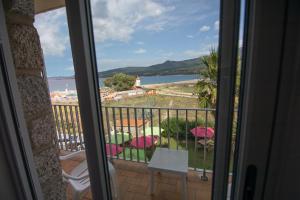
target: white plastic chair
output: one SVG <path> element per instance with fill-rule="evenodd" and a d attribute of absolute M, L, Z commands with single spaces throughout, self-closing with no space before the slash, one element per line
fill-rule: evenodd
<path fill-rule="evenodd" d="M 87 164 L 86 160 L 82 162 L 72 170 L 70 174 L 68 174 L 63 170 L 62 169 L 63 180 L 71 185 L 72 189 L 72 199 L 74 200 L 78 200 L 80 199 L 80 195 L 88 190 L 90 186 L 90 182 L 89 177 Z M 118 193 L 117 180 L 115 168 L 113 166 L 109 160 L 108 162 L 111 186 L 113 197 L 114 199 L 118 199 Z M 83 150 L 79 151 L 62 156 L 60 156 L 60 160 L 67 160 L 77 156 L 82 153 L 86 153 L 84 152 L 86 151 Z"/>

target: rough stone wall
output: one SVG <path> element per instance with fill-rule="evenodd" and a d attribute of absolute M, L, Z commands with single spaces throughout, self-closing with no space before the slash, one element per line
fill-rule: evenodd
<path fill-rule="evenodd" d="M 15 67 L 19 90 L 21 95 L 24 112 L 32 147 L 33 155 L 43 193 L 45 199 L 53 199 L 57 200 L 66 198 L 65 193 L 65 186 L 62 180 L 61 167 L 58 157 L 59 151 L 54 141 L 56 140 L 55 133 L 55 125 L 47 85 L 43 76 L 44 65 L 42 51 L 39 38 L 37 31 L 33 25 L 34 17 L 34 5 L 33 0 L 12 0 L 6 10 L 7 26 L 14 63 Z"/>

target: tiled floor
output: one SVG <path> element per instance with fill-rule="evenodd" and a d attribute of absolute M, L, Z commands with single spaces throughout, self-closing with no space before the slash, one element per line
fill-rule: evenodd
<path fill-rule="evenodd" d="M 128 161 L 118 160 L 114 160 L 113 164 L 115 167 L 117 172 L 120 196 L 120 200 L 146 200 L 150 199 L 161 200 L 175 200 L 180 199 L 181 195 L 181 182 L 178 176 L 172 174 L 166 173 L 157 173 L 155 177 L 155 191 L 154 195 L 150 195 L 149 173 L 145 164 L 132 162 Z M 207 181 L 201 181 L 198 173 L 193 171 L 189 171 L 188 176 L 188 199 L 193 200 L 206 200 L 210 199 L 211 187 L 212 180 L 211 174 L 208 174 L 209 180 Z M 84 159 L 84 156 L 80 156 L 70 160 L 61 162 L 65 171 L 69 172 Z M 91 199 L 91 192 L 88 192 L 81 197 L 85 200 Z M 69 186 L 67 192 L 68 199 L 71 199 L 71 194 Z"/>

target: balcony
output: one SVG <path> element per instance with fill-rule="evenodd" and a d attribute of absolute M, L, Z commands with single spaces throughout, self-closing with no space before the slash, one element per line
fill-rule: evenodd
<path fill-rule="evenodd" d="M 162 147 L 174 149 L 187 149 L 189 156 L 188 193 L 188 199 L 210 199 L 213 159 L 214 136 L 208 134 L 214 122 L 213 109 L 201 108 L 196 109 L 180 108 L 130 107 L 113 107 L 103 106 L 102 109 L 105 133 L 107 157 L 111 160 L 117 172 L 120 195 L 122 199 L 180 199 L 180 178 L 174 175 L 165 173 L 159 173 L 155 175 L 156 186 L 155 195 L 151 196 L 149 190 L 149 173 L 147 169 L 147 165 L 156 147 Z M 58 147 L 60 148 L 62 154 L 85 149 L 85 146 L 80 116 L 79 106 L 75 104 L 71 105 L 56 104 L 52 106 L 56 123 Z M 62 161 L 63 169 L 68 172 L 86 158 L 80 156 L 69 161 Z M 202 127 L 206 137 L 195 137 L 191 130 L 196 127 Z M 82 199 L 91 199 L 91 195 L 89 191 Z M 208 177 L 208 181 L 204 180 Z"/>
<path fill-rule="evenodd" d="M 144 200 L 148 199 L 167 200 L 175 200 L 180 199 L 180 195 L 181 189 L 180 190 L 181 183 L 179 177 L 171 174 L 165 173 L 156 174 L 155 181 L 156 188 L 154 195 L 150 195 L 150 190 L 149 175 L 147 167 L 144 163 L 130 162 L 118 159 L 119 160 L 115 159 L 113 162 L 114 167 L 116 168 L 117 174 L 120 198 L 122 200 Z M 188 174 L 188 199 L 194 200 L 199 199 L 203 200 L 210 199 L 211 185 L 211 175 L 212 174 L 208 173 L 208 181 L 202 181 L 199 177 L 199 173 L 191 169 Z M 62 166 L 65 171 L 69 172 L 77 165 L 85 159 L 85 156 L 83 155 L 69 161 L 62 161 Z M 81 199 L 86 200 L 92 199 L 90 190 L 86 193 L 82 195 Z M 70 185 L 67 190 L 67 199 L 72 199 L 70 188 Z M 63 154 L 67 152 L 62 151 Z"/>

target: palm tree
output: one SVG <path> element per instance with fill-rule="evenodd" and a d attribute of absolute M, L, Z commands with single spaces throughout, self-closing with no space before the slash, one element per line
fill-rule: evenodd
<path fill-rule="evenodd" d="M 201 77 L 201 81 L 200 79 L 195 86 L 195 92 L 198 96 L 199 102 L 200 107 L 205 107 L 216 108 L 217 92 L 217 70 L 218 56 L 216 50 L 212 48 L 209 55 L 205 56 L 202 57 L 201 60 L 205 67 L 205 70 L 204 70 L 200 72 Z"/>

